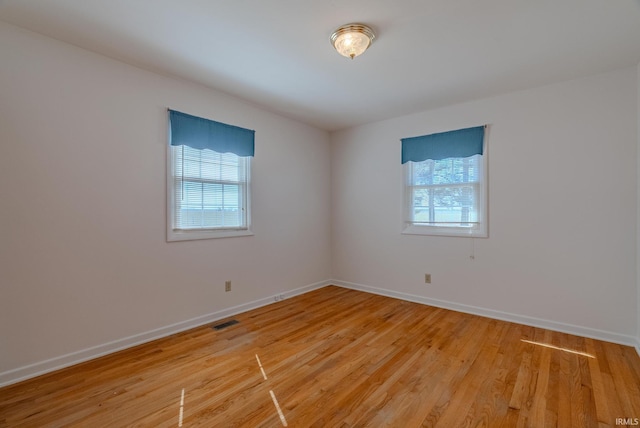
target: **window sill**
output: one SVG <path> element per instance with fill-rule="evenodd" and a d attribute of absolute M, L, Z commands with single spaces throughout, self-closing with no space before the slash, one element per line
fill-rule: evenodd
<path fill-rule="evenodd" d="M 253 236 L 254 234 L 251 230 L 245 229 L 240 230 L 195 230 L 191 231 L 181 230 L 169 230 L 167 234 L 167 242 L 210 239 L 239 237 L 248 236 Z"/>
<path fill-rule="evenodd" d="M 488 234 L 486 227 L 472 228 L 443 227 L 437 226 L 410 225 L 406 225 L 401 233 L 408 235 L 417 235 L 438 236 L 461 237 L 488 238 Z"/>

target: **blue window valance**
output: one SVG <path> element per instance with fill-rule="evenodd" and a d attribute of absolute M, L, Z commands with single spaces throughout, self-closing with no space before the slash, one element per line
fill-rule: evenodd
<path fill-rule="evenodd" d="M 196 149 L 208 149 L 220 153 L 233 153 L 241 157 L 254 156 L 255 131 L 206 119 L 175 111 L 169 110 L 170 129 L 171 133 L 170 140 L 170 145 L 177 146 L 183 145 Z"/>
<path fill-rule="evenodd" d="M 450 158 L 464 158 L 483 153 L 483 146 L 485 126 L 474 127 L 451 131 L 415 137 L 401 139 L 402 145 L 402 165 L 408 161 L 419 162 L 424 161 L 428 159 L 435 160 Z"/>

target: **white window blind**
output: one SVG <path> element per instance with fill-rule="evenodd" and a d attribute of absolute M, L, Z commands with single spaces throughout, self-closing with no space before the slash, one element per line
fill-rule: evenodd
<path fill-rule="evenodd" d="M 478 202 L 477 198 L 480 182 L 481 155 L 476 155 L 468 158 L 455 158 L 439 160 L 428 160 L 409 164 L 411 169 L 410 180 L 411 196 L 413 200 L 411 222 L 445 226 L 452 225 L 466 227 L 471 227 L 479 222 Z"/>
<path fill-rule="evenodd" d="M 249 183 L 250 157 L 241 157 L 233 153 L 220 153 L 207 149 L 196 149 L 186 146 L 169 146 L 170 154 L 170 196 L 172 200 L 171 227 L 173 232 L 179 234 L 171 239 L 196 239 L 209 237 L 212 232 L 222 236 L 232 236 L 223 232 L 249 231 Z"/>

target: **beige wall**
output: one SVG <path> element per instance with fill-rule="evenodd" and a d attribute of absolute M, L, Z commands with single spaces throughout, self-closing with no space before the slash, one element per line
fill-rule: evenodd
<path fill-rule="evenodd" d="M 637 169 L 638 167 L 637 176 L 637 192 L 638 190 L 637 203 L 636 224 L 637 232 L 637 244 L 636 248 L 637 254 L 636 266 L 637 280 L 636 278 L 637 286 L 637 306 L 636 317 L 637 321 L 636 340 L 636 349 L 640 355 L 640 63 L 637 68 L 638 73 L 637 92 L 637 129 L 636 127 L 638 145 L 637 148 Z"/>
<path fill-rule="evenodd" d="M 637 328 L 636 233 L 637 167 L 637 74 L 636 67 L 374 123 L 332 134 L 332 275 L 344 285 L 481 314 L 630 344 L 634 343 Z M 491 124 L 488 143 L 489 169 L 489 239 L 479 239 L 401 235 L 402 207 L 402 168 L 400 162 L 400 138 L 485 124 Z M 432 273 L 432 285 L 424 285 L 424 273 Z"/>
<path fill-rule="evenodd" d="M 330 146 L 328 133 L 267 112 L 230 96 L 186 82 L 151 73 L 0 23 L 0 197 L 0 384 L 84 358 L 201 321 L 209 314 L 257 301 L 273 301 L 273 296 L 330 279 Z M 253 237 L 166 243 L 165 236 L 165 153 L 167 142 L 167 107 L 256 130 L 256 153 L 253 162 Z M 232 280 L 233 292 L 224 293 L 224 280 Z"/>

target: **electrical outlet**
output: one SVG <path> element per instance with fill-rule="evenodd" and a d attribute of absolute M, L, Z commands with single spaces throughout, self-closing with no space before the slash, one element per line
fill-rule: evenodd
<path fill-rule="evenodd" d="M 431 274 L 427 273 L 425 275 L 425 283 L 430 284 L 431 284 Z"/>
<path fill-rule="evenodd" d="M 225 281 L 225 292 L 230 292 L 231 290 L 231 281 Z"/>

